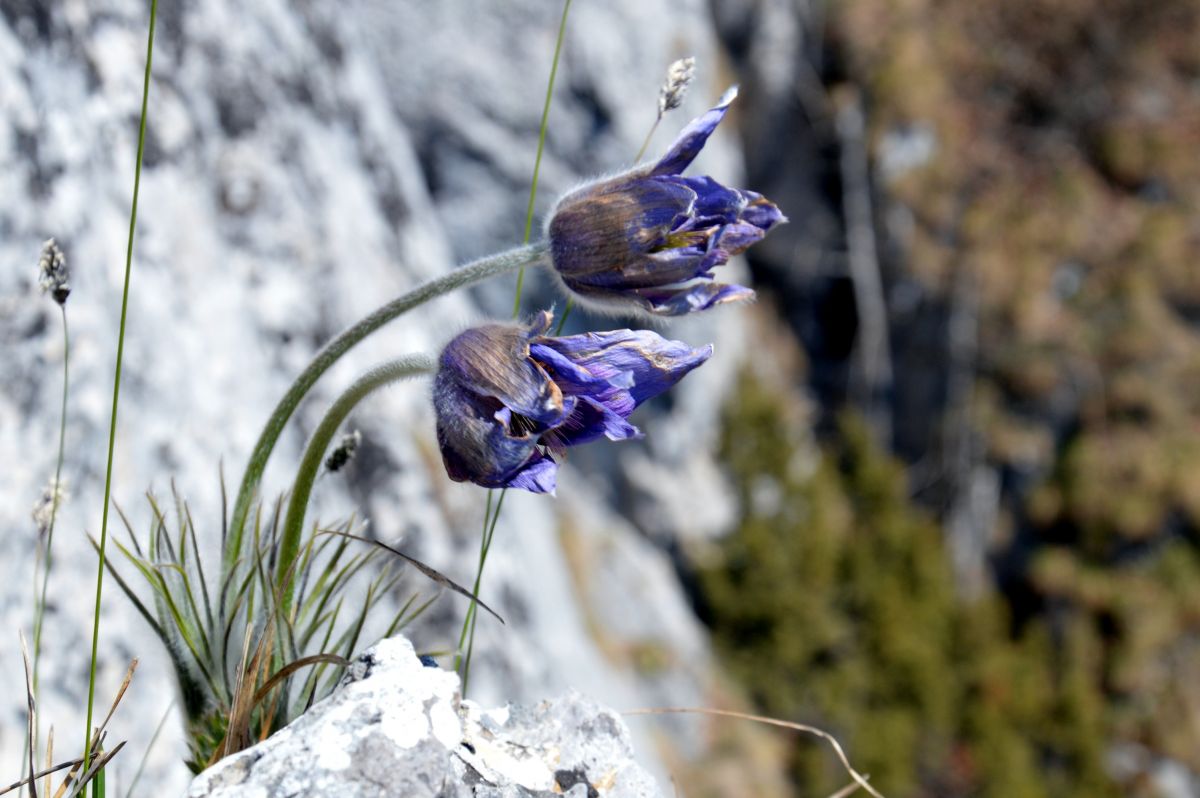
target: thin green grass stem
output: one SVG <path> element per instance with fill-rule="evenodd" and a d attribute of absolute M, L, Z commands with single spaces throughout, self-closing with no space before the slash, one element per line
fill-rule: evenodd
<path fill-rule="evenodd" d="M 46 535 L 40 595 L 36 596 L 34 619 L 33 642 L 33 688 L 36 701 L 38 696 L 40 649 L 49 577 L 52 569 L 52 546 L 62 482 L 62 470 L 65 453 L 65 438 L 69 382 L 69 362 L 70 340 L 65 304 L 60 305 L 62 323 L 64 352 L 63 369 L 63 382 L 60 413 L 60 422 L 58 446 L 50 517 Z M 36 583 L 36 569 L 35 572 L 35 593 L 39 593 Z"/>
<path fill-rule="evenodd" d="M 556 39 L 555 48 L 545 96 L 527 210 L 523 240 L 527 242 L 531 236 L 538 183 L 548 125 L 548 119 L 558 67 L 561 57 L 571 0 L 565 0 Z M 470 657 L 473 648 L 477 607 L 472 600 L 465 617 L 457 649 L 455 670 L 462 668 L 462 692 L 466 696 Z M 491 543 L 491 535 L 494 531 L 507 488 L 501 494 L 492 514 L 492 491 L 488 490 L 488 503 L 483 525 L 484 533 L 472 592 L 477 596 L 480 590 L 483 570 Z M 518 270 L 513 312 L 513 319 L 519 318 L 523 288 L 524 268 Z M 464 658 L 464 642 L 466 646 L 466 654 Z"/>
<path fill-rule="evenodd" d="M 480 538 L 480 553 L 472 593 L 478 595 L 484 562 L 486 558 L 487 540 L 487 534 L 493 510 L 494 491 L 488 489 L 486 503 Z M 470 601 L 455 651 L 454 670 L 462 677 L 462 666 L 464 659 L 467 636 L 472 628 L 472 620 L 476 610 L 475 601 Z"/>
<path fill-rule="evenodd" d="M 659 112 L 634 160 L 635 163 L 640 162 L 646 151 L 663 117 L 662 112 Z"/>
<path fill-rule="evenodd" d="M 527 243 L 531 237 L 536 196 L 548 124 L 548 117 L 562 48 L 565 37 L 566 26 L 571 0 L 565 0 L 557 36 L 551 71 L 548 81 L 539 131 L 539 136 L 525 223 L 523 241 Z M 515 294 L 513 317 L 519 317 L 523 287 L 524 270 L 522 267 L 518 272 Z"/>
<path fill-rule="evenodd" d="M 483 563 L 486 557 L 487 535 L 493 509 L 494 491 L 488 489 L 484 517 L 480 537 L 481 547 L 475 580 L 472 592 L 478 595 L 478 589 L 480 585 Z M 460 674 L 465 651 L 466 639 L 471 627 L 471 621 L 476 608 L 473 600 L 469 605 L 456 649 L 454 665 L 454 670 Z"/>
<path fill-rule="evenodd" d="M 548 250 L 544 243 L 519 247 L 466 264 L 447 274 L 429 281 L 385 304 L 326 344 L 293 383 L 275 408 L 254 447 L 239 488 L 229 529 L 230 539 L 226 551 L 225 570 L 231 570 L 242 551 L 242 541 L 249 512 L 268 460 L 286 423 L 307 393 L 322 375 L 344 354 L 374 331 L 408 311 L 435 298 L 493 276 L 510 272 L 526 266 L 542 263 Z"/>
<path fill-rule="evenodd" d="M 489 553 L 507 489 L 502 489 L 493 509 L 492 504 L 493 491 L 489 491 L 487 510 L 485 516 L 478 566 L 472 593 L 478 597 L 481 584 L 483 570 Z M 471 601 L 459 643 L 456 670 L 461 670 L 462 692 L 465 697 L 469 679 L 469 672 L 473 651 L 476 623 L 478 614 L 476 601 Z M 463 652 L 464 639 L 466 643 L 465 656 Z"/>
<path fill-rule="evenodd" d="M 112 406 L 110 424 L 96 583 L 87 705 L 82 773 L 86 774 L 90 768 L 91 752 L 90 740 L 93 719 L 98 645 L 108 523 L 122 366 L 132 262 L 141 174 L 144 154 L 148 99 L 152 69 L 152 56 L 158 0 L 152 0 L 147 41 L 147 51 L 139 126 L 134 185 L 132 197 L 115 367 Z M 80 798 L 87 798 L 86 786 L 80 793 Z"/>
<path fill-rule="evenodd" d="M 292 567 L 299 553 L 307 506 L 317 477 L 320 472 L 326 452 L 338 430 L 352 409 L 367 396 L 379 389 L 403 379 L 433 372 L 435 361 L 426 355 L 415 355 L 399 358 L 375 367 L 362 376 L 337 398 L 314 432 L 305 450 L 292 487 L 280 542 L 276 574 L 277 585 L 281 593 L 281 607 L 284 619 L 288 617 L 294 590 Z"/>

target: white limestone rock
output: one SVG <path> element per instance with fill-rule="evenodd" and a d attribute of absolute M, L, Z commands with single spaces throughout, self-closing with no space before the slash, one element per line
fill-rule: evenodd
<path fill-rule="evenodd" d="M 299 795 L 321 798 L 472 796 L 480 798 L 540 798 L 565 794 L 577 798 L 649 798 L 660 795 L 651 776 L 634 761 L 627 729 L 617 714 L 574 692 L 536 705 L 484 710 L 470 701 L 460 701 L 457 675 L 439 668 L 423 666 L 407 639 L 397 636 L 382 641 L 358 657 L 336 692 L 264 742 L 228 758 L 196 777 L 187 794 L 189 798 L 280 798 Z"/>

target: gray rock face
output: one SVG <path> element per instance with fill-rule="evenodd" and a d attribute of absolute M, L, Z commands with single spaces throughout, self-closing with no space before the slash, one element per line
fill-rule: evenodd
<path fill-rule="evenodd" d="M 175 0 L 160 5 L 112 493 L 143 537 L 151 518 L 142 493 L 168 494 L 172 479 L 190 504 L 205 556 L 212 557 L 220 527 L 219 465 L 232 488 L 268 411 L 321 343 L 384 300 L 467 259 L 520 241 L 542 102 L 561 6 L 534 0 L 517 3 L 270 0 Z M 147 23 L 143 0 L 0 1 L 0 442 L 0 626 L 11 645 L 0 646 L 0 677 L 9 686 L 23 682 L 14 631 L 30 624 L 35 533 L 29 510 L 54 470 L 63 349 L 55 304 L 35 291 L 40 242 L 55 235 L 74 273 L 68 310 L 73 336 L 65 471 L 71 494 L 59 515 L 41 671 L 43 732 L 53 722 L 60 753 L 83 731 L 96 561 L 85 535 L 99 533 L 111 392 Z M 471 696 L 489 704 L 532 700 L 576 687 L 615 707 L 707 703 L 712 659 L 667 557 L 641 535 L 713 534 L 725 512 L 684 515 L 687 497 L 725 495 L 710 453 L 720 400 L 732 386 L 744 337 L 741 311 L 732 309 L 671 325 L 662 332 L 695 345 L 716 341 L 717 355 L 661 403 L 638 412 L 646 441 L 582 447 L 563 471 L 558 499 L 509 494 L 481 592 L 509 624 L 479 624 Z M 664 120 L 649 150 L 653 154 L 724 89 L 715 31 L 703 0 L 620 0 L 574 4 L 553 104 L 537 213 L 583 177 L 628 166 L 652 120 L 659 83 L 670 60 L 689 53 L 699 57 L 698 78 L 684 108 Z M 319 483 L 310 517 L 330 523 L 357 511 L 377 534 L 464 583 L 472 580 L 485 498 L 482 489 L 448 482 L 438 459 L 426 386 L 410 383 L 372 397 L 351 419 L 365 438 L 356 462 Z M 133 656 L 142 663 L 110 731 L 130 743 L 111 768 L 119 792 L 148 756 L 138 794 L 177 794 L 187 781 L 180 724 L 171 719 L 174 681 L 157 640 L 110 580 L 103 599 L 97 701 L 105 707 Z M 358 348 L 324 378 L 283 436 L 265 477 L 264 492 L 271 499 L 289 486 L 305 439 L 336 394 L 368 366 L 406 352 L 432 351 L 472 320 L 511 313 L 512 279 L 440 300 L 397 321 Z M 447 595 L 409 632 L 424 651 L 453 649 L 465 605 Z M 0 696 L 0 762 L 16 765 L 23 740 L 24 696 L 11 689 Z M 714 136 L 696 167 L 737 185 L 740 164 L 732 126 Z M 701 725 L 680 724 L 671 737 L 694 755 L 705 748 Z M 548 282 L 527 276 L 526 310 L 554 302 Z M 637 746 L 660 779 L 650 721 L 639 721 Z M 627 325 L 575 313 L 568 331 Z M 624 653 L 651 644 L 655 666 L 647 670 Z M 396 605 L 429 585 L 413 578 L 394 598 Z M 165 713 L 164 732 L 146 755 L 151 735 Z"/>
<path fill-rule="evenodd" d="M 226 759 L 196 778 L 187 793 L 190 798 L 280 798 L 300 795 L 318 798 L 473 796 L 480 798 L 545 798 L 563 794 L 580 798 L 603 795 L 613 798 L 649 798 L 660 795 L 651 776 L 633 760 L 629 734 L 618 715 L 575 692 L 534 706 L 516 706 L 487 710 L 458 698 L 458 680 L 454 673 L 422 666 L 406 638 L 385 639 L 358 658 L 335 693 L 266 741 Z"/>

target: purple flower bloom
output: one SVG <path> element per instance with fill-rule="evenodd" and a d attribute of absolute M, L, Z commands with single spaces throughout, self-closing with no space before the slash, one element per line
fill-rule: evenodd
<path fill-rule="evenodd" d="M 694 160 L 736 96 L 735 87 L 727 92 L 716 106 L 686 126 L 661 160 L 582 187 L 559 200 L 547 228 L 554 269 L 568 290 L 586 302 L 638 308 L 659 315 L 681 315 L 725 303 L 753 298 L 751 288 L 712 282 L 712 270 L 761 240 L 773 226 L 786 220 L 777 207 L 756 192 L 727 188 L 709 177 L 682 177 L 681 172 Z"/>
<path fill-rule="evenodd" d="M 487 487 L 514 487 L 539 493 L 554 492 L 557 466 L 553 456 L 569 447 L 604 437 L 614 441 L 642 436 L 639 430 L 626 420 L 639 404 L 668 389 L 711 356 L 711 345 L 696 350 L 680 342 L 667 340 L 653 332 L 624 330 L 559 337 L 546 336 L 553 315 L 543 311 L 529 325 L 491 324 L 469 329 L 452 340 L 442 352 L 433 387 L 438 439 L 448 475 L 456 481 L 469 481 Z"/>

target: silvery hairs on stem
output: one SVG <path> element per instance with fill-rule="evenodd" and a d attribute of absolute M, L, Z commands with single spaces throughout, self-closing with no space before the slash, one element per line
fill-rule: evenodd
<path fill-rule="evenodd" d="M 43 245 L 39 261 L 39 284 L 43 292 L 48 293 L 60 305 L 64 305 L 70 293 L 69 276 L 65 255 L 57 244 L 54 238 L 50 238 Z"/>

